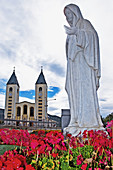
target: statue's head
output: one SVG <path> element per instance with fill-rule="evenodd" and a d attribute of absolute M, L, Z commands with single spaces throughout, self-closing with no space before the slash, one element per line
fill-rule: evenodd
<path fill-rule="evenodd" d="M 64 13 L 66 17 L 67 22 L 68 22 L 71 27 L 74 26 L 75 26 L 79 19 L 83 18 L 80 10 L 78 6 L 74 4 L 70 4 L 66 6 L 65 5 L 64 12 Z"/>

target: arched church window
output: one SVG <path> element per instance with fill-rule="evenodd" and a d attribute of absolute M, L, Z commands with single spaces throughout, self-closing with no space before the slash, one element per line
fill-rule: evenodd
<path fill-rule="evenodd" d="M 39 87 L 39 98 L 42 98 L 42 87 Z"/>
<path fill-rule="evenodd" d="M 27 114 L 27 105 L 24 105 L 24 114 Z"/>
<path fill-rule="evenodd" d="M 20 116 L 21 114 L 21 108 L 19 107 L 17 107 L 17 116 Z"/>
<path fill-rule="evenodd" d="M 9 92 L 12 92 L 13 90 L 13 88 L 11 86 L 9 89 Z"/>
<path fill-rule="evenodd" d="M 34 108 L 32 106 L 30 109 L 30 116 L 34 116 Z"/>
<path fill-rule="evenodd" d="M 42 90 L 42 87 L 39 87 L 39 92 L 43 91 Z"/>

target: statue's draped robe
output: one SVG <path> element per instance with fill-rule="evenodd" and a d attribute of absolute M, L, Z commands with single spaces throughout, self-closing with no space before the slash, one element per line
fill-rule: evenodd
<path fill-rule="evenodd" d="M 76 35 L 69 35 L 68 34 L 66 43 L 67 63 L 67 67 L 66 86 L 66 90 L 68 94 L 70 108 L 71 116 L 71 120 L 69 126 L 88 127 L 101 127 L 103 126 L 101 120 L 99 111 L 99 107 L 97 94 L 97 90 L 99 86 L 100 70 L 100 65 L 99 46 L 98 35 L 93 27 L 90 22 L 84 19 L 80 19 L 77 23 L 76 27 L 78 31 Z"/>

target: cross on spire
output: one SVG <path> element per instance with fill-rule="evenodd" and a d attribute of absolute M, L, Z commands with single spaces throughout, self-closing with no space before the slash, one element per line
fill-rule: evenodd
<path fill-rule="evenodd" d="M 41 66 L 41 72 L 43 72 L 43 66 Z"/>
<path fill-rule="evenodd" d="M 13 72 L 15 72 L 15 65 L 13 68 Z"/>

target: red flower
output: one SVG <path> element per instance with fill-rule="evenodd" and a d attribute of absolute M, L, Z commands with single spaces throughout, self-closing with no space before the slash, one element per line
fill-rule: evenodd
<path fill-rule="evenodd" d="M 107 122 L 107 126 L 105 127 L 109 128 L 107 127 L 112 127 L 113 125 L 113 120 L 109 121 L 111 122 Z"/>
<path fill-rule="evenodd" d="M 14 170 L 13 165 L 10 160 L 10 163 L 7 164 L 7 166 L 6 170 Z"/>
<path fill-rule="evenodd" d="M 37 144 L 39 144 L 37 140 L 32 140 L 31 143 L 31 148 L 34 149 L 39 145 Z"/>
<path fill-rule="evenodd" d="M 55 147 L 56 151 L 57 149 L 60 150 L 61 149 L 60 145 L 56 144 Z"/>
<path fill-rule="evenodd" d="M 58 153 L 52 153 L 52 155 L 55 159 L 58 155 Z"/>
<path fill-rule="evenodd" d="M 87 166 L 87 162 L 86 164 L 83 164 L 81 168 L 82 170 L 86 170 Z"/>
<path fill-rule="evenodd" d="M 77 165 L 78 165 L 82 164 L 83 160 L 83 158 L 81 154 L 78 156 L 77 157 Z"/>
<path fill-rule="evenodd" d="M 2 162 L 0 160 L 0 169 L 2 166 Z"/>
<path fill-rule="evenodd" d="M 26 157 L 25 157 L 21 155 L 16 155 L 16 156 L 21 162 L 21 166 L 26 166 L 27 165 L 26 161 Z"/>
<path fill-rule="evenodd" d="M 16 169 L 20 167 L 21 163 L 21 161 L 19 159 L 15 158 L 14 157 L 12 164 L 13 162 L 13 168 Z"/>
<path fill-rule="evenodd" d="M 82 161 L 77 159 L 77 165 L 81 165 Z"/>
<path fill-rule="evenodd" d="M 34 167 L 30 166 L 32 165 L 27 165 L 25 170 L 35 170 Z"/>
<path fill-rule="evenodd" d="M 83 138 L 87 138 L 87 133 L 88 133 L 86 129 L 83 133 Z"/>
<path fill-rule="evenodd" d="M 71 138 L 69 137 L 73 136 L 71 134 L 67 134 L 67 137 Z"/>

